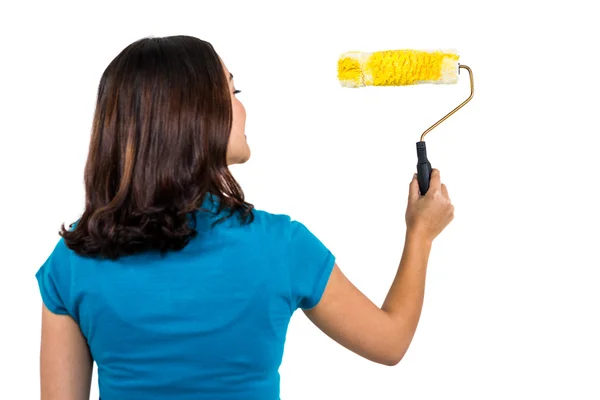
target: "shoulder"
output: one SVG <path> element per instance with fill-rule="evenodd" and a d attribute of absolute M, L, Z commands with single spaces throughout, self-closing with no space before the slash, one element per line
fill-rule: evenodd
<path fill-rule="evenodd" d="M 72 283 L 72 261 L 74 252 L 68 248 L 63 238 L 60 238 L 53 249 L 39 268 L 36 274 L 36 276 L 44 303 L 49 310 L 56 314 L 71 314 L 71 309 L 69 301 L 71 296 Z"/>
<path fill-rule="evenodd" d="M 61 237 L 56 243 L 53 249 L 46 258 L 39 269 L 38 275 L 43 274 L 53 279 L 57 283 L 65 283 L 69 281 L 71 276 L 72 266 L 76 253 L 68 247 L 64 239 Z"/>
<path fill-rule="evenodd" d="M 60 237 L 57 241 L 53 249 L 48 256 L 44 265 L 53 268 L 65 270 L 70 267 L 72 256 L 76 253 L 68 247 L 64 239 L 65 238 Z"/>
<path fill-rule="evenodd" d="M 273 213 L 263 210 L 254 209 L 254 223 L 258 229 L 266 233 L 275 235 L 282 239 L 289 240 L 300 231 L 307 228 L 302 223 L 294 219 L 290 215 L 278 213 Z"/>
<path fill-rule="evenodd" d="M 255 231 L 260 231 L 263 237 L 270 243 L 276 243 L 291 257 L 302 259 L 318 253 L 319 257 L 323 254 L 329 254 L 329 251 L 321 240 L 303 223 L 286 214 L 277 214 L 259 210 L 255 214 Z"/>

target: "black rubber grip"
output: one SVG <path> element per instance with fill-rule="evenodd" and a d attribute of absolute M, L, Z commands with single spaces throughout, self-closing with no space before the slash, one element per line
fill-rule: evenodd
<path fill-rule="evenodd" d="M 429 188 L 432 169 L 431 165 L 427 157 L 427 153 L 426 146 L 425 142 L 421 141 L 416 143 L 418 160 L 417 167 L 417 171 L 420 194 L 425 195 Z"/>

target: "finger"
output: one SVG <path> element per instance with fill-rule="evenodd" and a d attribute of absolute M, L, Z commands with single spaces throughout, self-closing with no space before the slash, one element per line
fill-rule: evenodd
<path fill-rule="evenodd" d="M 441 189 L 443 196 L 449 199 L 449 194 L 447 188 L 445 184 L 441 184 Z"/>
<path fill-rule="evenodd" d="M 441 188 L 441 179 L 440 172 L 439 170 L 434 168 L 431 173 L 430 179 L 430 183 L 429 187 L 432 188 L 440 190 Z"/>
<path fill-rule="evenodd" d="M 417 174 L 414 174 L 412 181 L 410 182 L 409 191 L 409 201 L 413 201 L 419 198 L 420 193 L 419 191 L 419 187 Z"/>

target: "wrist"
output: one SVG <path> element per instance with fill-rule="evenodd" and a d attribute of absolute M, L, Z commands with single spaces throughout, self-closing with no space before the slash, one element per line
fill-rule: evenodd
<path fill-rule="evenodd" d="M 415 246 L 427 249 L 428 250 L 431 248 L 433 240 L 431 240 L 428 236 L 418 229 L 411 228 L 406 230 L 406 236 L 405 240 L 406 246 Z"/>

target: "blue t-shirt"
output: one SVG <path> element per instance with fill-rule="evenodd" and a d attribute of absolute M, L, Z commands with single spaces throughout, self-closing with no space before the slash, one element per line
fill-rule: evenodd
<path fill-rule="evenodd" d="M 84 258 L 69 249 L 62 239 L 36 275 L 44 304 L 52 313 L 70 315 L 79 325 L 98 368 L 99 393 L 102 400 L 232 400 L 278 400 L 280 391 L 279 367 L 281 363 L 288 324 L 295 310 L 312 308 L 319 302 L 335 262 L 334 256 L 304 225 L 285 216 L 254 210 L 255 221 L 243 226 L 235 216 L 213 227 L 211 225 L 218 216 L 197 212 L 197 236 L 183 250 L 162 255 L 150 252 L 122 258 L 116 261 Z"/>

